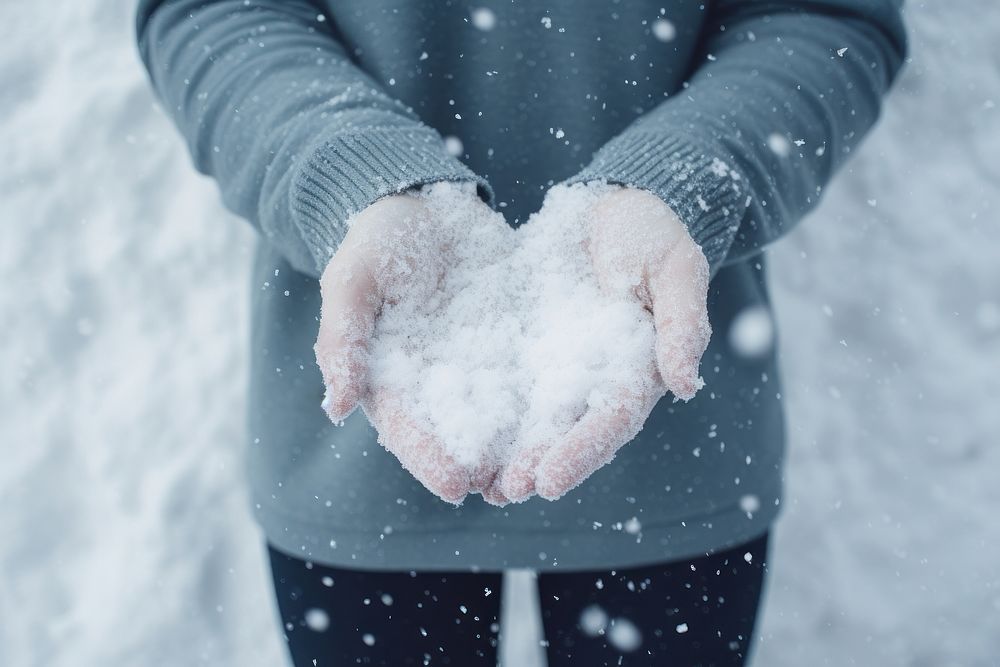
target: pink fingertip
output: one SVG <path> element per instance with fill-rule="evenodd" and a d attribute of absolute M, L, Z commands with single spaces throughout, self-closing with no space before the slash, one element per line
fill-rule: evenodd
<path fill-rule="evenodd" d="M 415 476 L 430 490 L 445 501 L 460 506 L 470 491 L 471 476 L 468 470 L 445 459 L 439 459 L 436 466 L 431 464 L 428 468 L 429 461 L 424 461 L 423 470 L 414 470 Z"/>
<path fill-rule="evenodd" d="M 353 413 L 357 406 L 357 402 L 353 398 L 344 396 L 336 396 L 327 394 L 322 404 L 324 410 L 332 422 L 336 423 L 343 422 Z"/>
<path fill-rule="evenodd" d="M 551 501 L 557 500 L 567 493 L 572 487 L 565 482 L 557 482 L 543 477 L 536 482 L 535 487 L 537 494 L 544 499 Z"/>
<path fill-rule="evenodd" d="M 498 490 L 495 483 L 483 491 L 482 495 L 485 501 L 489 504 L 498 507 L 504 507 L 512 502 L 503 493 Z"/>
<path fill-rule="evenodd" d="M 551 501 L 558 499 L 579 484 L 581 480 L 574 480 L 574 473 L 560 462 L 551 460 L 538 469 L 535 480 L 535 491 L 541 497 Z"/>
<path fill-rule="evenodd" d="M 675 398 L 686 401 L 691 400 L 704 385 L 704 381 L 698 376 L 698 363 L 678 364 L 670 364 L 665 361 L 658 364 L 664 387 L 673 394 Z"/>
<path fill-rule="evenodd" d="M 687 402 L 694 398 L 697 393 L 704 385 L 704 380 L 696 375 L 686 375 L 681 379 L 673 381 L 666 385 L 676 399 Z"/>
<path fill-rule="evenodd" d="M 408 468 L 413 475 L 432 493 L 444 501 L 457 506 L 461 505 L 469 492 L 469 479 L 467 475 L 461 475 L 456 469 L 450 472 L 439 470 L 432 471 Z"/>
<path fill-rule="evenodd" d="M 338 411 L 328 411 L 328 416 L 335 425 L 340 425 L 351 416 L 356 408 L 356 406 L 351 406 Z"/>
<path fill-rule="evenodd" d="M 499 486 L 502 493 L 512 502 L 517 503 L 524 502 L 535 493 L 535 471 L 519 465 L 516 469 L 506 471 L 501 474 L 499 480 Z"/>
<path fill-rule="evenodd" d="M 476 493 L 485 491 L 492 486 L 498 474 L 491 466 L 486 465 L 482 465 L 471 474 L 470 481 L 470 492 Z"/>
<path fill-rule="evenodd" d="M 468 493 L 463 492 L 459 494 L 458 492 L 446 493 L 442 492 L 438 492 L 431 490 L 444 501 L 457 507 L 462 505 Z"/>

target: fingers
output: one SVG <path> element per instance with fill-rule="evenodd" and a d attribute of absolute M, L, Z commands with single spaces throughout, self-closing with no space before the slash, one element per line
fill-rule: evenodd
<path fill-rule="evenodd" d="M 708 263 L 699 247 L 692 242 L 679 243 L 657 274 L 649 277 L 648 284 L 656 332 L 656 349 L 657 365 L 665 387 L 679 399 L 690 400 L 704 384 L 698 373 L 700 359 L 707 347 L 711 334 L 707 306 L 709 275 Z"/>
<path fill-rule="evenodd" d="M 536 493 L 536 471 L 543 457 L 549 446 L 541 445 L 539 446 L 524 446 L 519 449 L 519 455 L 513 459 L 499 475 L 496 484 L 500 492 L 512 502 L 517 503 L 523 502 Z"/>
<path fill-rule="evenodd" d="M 635 437 L 661 394 L 651 382 L 649 387 L 640 390 L 626 389 L 618 391 L 614 397 L 601 406 L 592 407 L 563 438 L 544 454 L 535 474 L 535 489 L 539 496 L 554 501 L 576 486 L 612 459 L 619 448 Z"/>
<path fill-rule="evenodd" d="M 484 500 L 491 505 L 502 507 L 508 505 L 511 501 L 502 491 L 499 486 L 499 472 L 497 464 L 491 460 L 483 462 L 472 471 L 470 478 L 469 493 L 481 493 Z"/>
<path fill-rule="evenodd" d="M 499 507 L 504 507 L 512 502 L 500 491 L 499 491 L 495 483 L 482 492 L 483 499 L 490 504 Z"/>
<path fill-rule="evenodd" d="M 333 257 L 321 280 L 322 301 L 320 326 L 314 350 L 326 387 L 326 395 L 323 406 L 331 420 L 337 422 L 346 418 L 357 405 L 366 387 L 368 343 L 373 333 L 376 315 L 380 306 L 379 290 L 369 271 L 358 261 L 352 261 L 349 253 Z"/>
<path fill-rule="evenodd" d="M 471 489 L 471 476 L 468 467 L 460 464 L 446 452 L 442 445 L 408 416 L 400 399 L 383 393 L 366 399 L 364 406 L 369 419 L 378 432 L 380 441 L 400 462 L 404 468 L 433 493 L 449 503 L 460 504 Z"/>
<path fill-rule="evenodd" d="M 487 503 L 497 506 L 502 507 L 510 503 L 510 499 L 502 492 L 499 486 L 500 469 L 497 463 L 488 456 L 487 460 L 483 462 L 473 470 L 470 483 L 470 493 L 480 492 Z"/>
<path fill-rule="evenodd" d="M 498 474 L 497 466 L 491 461 L 484 461 L 473 469 L 470 476 L 470 491 L 474 493 L 484 491 L 492 485 Z"/>

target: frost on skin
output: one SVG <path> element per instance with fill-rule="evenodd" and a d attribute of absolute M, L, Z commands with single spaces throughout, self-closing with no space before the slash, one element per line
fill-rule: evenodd
<path fill-rule="evenodd" d="M 667 206 L 650 194 L 602 185 L 558 187 L 549 192 L 544 208 L 517 232 L 478 200 L 470 187 L 441 183 L 416 194 L 384 200 L 359 216 L 323 278 L 323 313 L 316 355 L 329 386 L 326 407 L 332 419 L 344 418 L 359 401 L 387 447 L 415 477 L 443 499 L 459 503 L 467 492 L 481 492 L 488 503 L 501 504 L 538 494 L 556 499 L 612 459 L 619 448 L 633 438 L 666 389 L 687 400 L 702 386 L 696 371 L 710 332 L 705 311 L 708 271 L 704 258 Z"/>

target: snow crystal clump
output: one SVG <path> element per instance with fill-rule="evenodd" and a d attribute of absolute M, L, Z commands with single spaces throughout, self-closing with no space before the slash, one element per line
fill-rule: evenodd
<path fill-rule="evenodd" d="M 767 143 L 770 150 L 779 157 L 787 157 L 790 155 L 792 148 L 791 142 L 783 135 L 778 133 L 771 133 L 767 139 Z"/>
<path fill-rule="evenodd" d="M 453 257 L 435 289 L 405 291 L 382 308 L 370 349 L 369 380 L 372 393 L 405 398 L 404 411 L 438 441 L 457 462 L 470 466 L 488 461 L 501 464 L 510 459 L 515 443 L 542 443 L 562 437 L 588 409 L 600 409 L 627 391 L 646 392 L 655 366 L 653 321 L 634 293 L 608 294 L 599 287 L 586 248 L 588 209 L 608 187 L 578 186 L 553 188 L 543 208 L 515 233 L 501 215 L 484 207 L 470 212 L 463 186 L 440 183 L 421 192 L 435 225 L 449 235 Z"/>
<path fill-rule="evenodd" d="M 741 509 L 744 513 L 751 514 L 756 513 L 760 508 L 760 500 L 758 496 L 751 494 L 746 494 L 741 497 L 739 502 Z"/>
<path fill-rule="evenodd" d="M 607 613 L 598 605 L 595 604 L 585 607 L 581 613 L 579 621 L 579 625 L 583 633 L 588 636 L 595 637 L 604 633 L 607 627 L 609 620 Z"/>
<path fill-rule="evenodd" d="M 737 314 L 733 321 L 729 330 L 729 342 L 736 353 L 745 358 L 756 358 L 767 354 L 772 348 L 774 341 L 774 326 L 770 315 L 766 309 L 760 306 L 750 306 Z"/>
<path fill-rule="evenodd" d="M 471 20 L 474 27 L 483 31 L 489 31 L 496 27 L 497 18 L 494 12 L 488 8 L 477 8 L 471 11 Z"/>
<path fill-rule="evenodd" d="M 624 523 L 624 529 L 626 533 L 634 535 L 640 533 L 642 528 L 641 523 L 636 517 L 633 517 Z"/>
<path fill-rule="evenodd" d="M 607 635 L 609 643 L 616 649 L 621 652 L 631 652 L 636 650 L 641 646 L 642 640 L 642 636 L 640 631 L 634 623 L 628 619 L 619 617 L 612 620 Z"/>
<path fill-rule="evenodd" d="M 330 619 L 328 615 L 324 610 L 317 608 L 310 608 L 305 612 L 304 619 L 308 627 L 315 632 L 325 632 L 329 627 L 330 623 Z"/>
<path fill-rule="evenodd" d="M 449 135 L 443 138 L 445 149 L 448 154 L 459 158 L 464 152 L 464 145 L 459 137 L 453 135 Z"/>
<path fill-rule="evenodd" d="M 670 42 L 674 40 L 676 36 L 676 28 L 672 22 L 664 18 L 658 18 L 652 24 L 652 33 L 656 39 L 662 42 Z"/>

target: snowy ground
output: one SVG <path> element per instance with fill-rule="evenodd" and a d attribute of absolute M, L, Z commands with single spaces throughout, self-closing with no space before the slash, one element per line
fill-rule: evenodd
<path fill-rule="evenodd" d="M 212 184 L 194 175 L 175 132 L 154 105 L 133 51 L 129 0 L 35 3 L 20 0 L 0 4 L 4 38 L 0 47 L 0 218 L 0 463 L 0 664 L 7 666 L 174 665 L 272 666 L 283 661 L 258 536 L 245 507 L 240 451 L 246 347 L 248 227 L 222 210 Z M 1000 160 L 1000 14 L 991 0 L 909 3 L 914 57 L 878 130 L 811 220 L 773 250 L 772 275 L 780 321 L 791 432 L 787 508 L 777 530 L 770 595 L 758 648 L 758 665 L 981 666 L 1000 664 L 1000 483 L 1000 409 Z M 535 667 L 532 626 L 522 620 L 510 626 L 507 665 Z M 522 575 L 512 596 L 519 606 L 530 605 Z"/>

